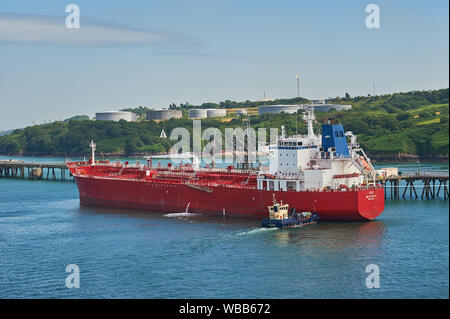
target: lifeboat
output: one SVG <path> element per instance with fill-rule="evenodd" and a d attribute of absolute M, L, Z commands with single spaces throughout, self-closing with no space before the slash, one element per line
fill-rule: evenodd
<path fill-rule="evenodd" d="M 360 156 L 359 158 L 365 169 L 370 171 L 371 169 L 370 165 L 367 163 L 363 156 Z"/>

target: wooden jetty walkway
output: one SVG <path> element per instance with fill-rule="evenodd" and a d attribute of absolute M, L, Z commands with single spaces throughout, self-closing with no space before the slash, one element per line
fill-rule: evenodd
<path fill-rule="evenodd" d="M 16 178 L 36 180 L 44 180 L 42 179 L 50 180 L 69 181 L 73 181 L 73 180 L 68 173 L 68 168 L 66 163 L 52 163 L 28 162 L 13 160 L 0 160 L 0 178 Z"/>
<path fill-rule="evenodd" d="M 445 201 L 449 196 L 449 186 L 447 186 L 449 179 L 449 171 L 441 170 L 428 170 L 420 172 L 416 171 L 407 170 L 402 172 L 397 175 L 377 178 L 377 181 L 385 186 L 385 198 L 387 198 L 390 192 L 390 199 L 400 199 L 400 195 L 402 191 L 401 198 L 405 198 L 409 188 L 409 198 L 419 199 L 418 190 L 420 194 L 420 188 L 422 189 L 420 199 L 437 199 L 441 193 Z M 421 185 L 414 185 L 415 182 L 421 182 Z M 401 184 L 401 182 L 405 182 L 407 184 Z"/>

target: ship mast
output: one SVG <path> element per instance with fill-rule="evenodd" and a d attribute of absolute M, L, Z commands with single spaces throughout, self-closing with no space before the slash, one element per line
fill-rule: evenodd
<path fill-rule="evenodd" d="M 307 121 L 308 133 L 308 138 L 314 138 L 315 136 L 313 128 L 313 121 L 315 120 L 314 109 L 313 107 L 309 106 L 308 106 L 306 110 L 306 114 L 304 116 L 303 114 L 303 119 Z"/>
<path fill-rule="evenodd" d="M 250 138 L 250 116 L 248 116 L 247 119 L 243 119 L 243 121 L 246 125 L 246 133 L 244 134 L 243 141 L 244 158 L 244 162 L 242 163 L 238 163 L 238 168 L 247 170 L 250 169 L 249 156 L 249 144 L 251 139 Z M 253 169 L 253 164 L 251 166 Z"/>
<path fill-rule="evenodd" d="M 250 140 L 249 136 L 250 128 L 250 117 L 249 116 L 246 122 L 247 129 L 246 127 L 247 134 L 244 135 L 244 169 L 248 169 L 249 167 L 249 160 L 248 145 Z M 245 142 L 246 139 L 246 144 Z"/>
<path fill-rule="evenodd" d="M 213 142 L 211 152 L 210 151 L 211 159 L 212 159 L 211 162 L 211 167 L 214 168 L 215 168 L 215 160 L 216 152 L 215 154 L 216 150 L 216 133 L 214 132 Z"/>
<path fill-rule="evenodd" d="M 89 145 L 91 149 L 92 152 L 91 157 L 91 164 L 94 165 L 95 165 L 95 155 L 96 145 L 93 141 L 92 139 Z"/>

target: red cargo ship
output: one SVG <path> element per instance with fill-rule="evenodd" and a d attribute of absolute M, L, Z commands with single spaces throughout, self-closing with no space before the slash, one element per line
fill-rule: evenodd
<path fill-rule="evenodd" d="M 78 186 L 81 204 L 136 209 L 161 212 L 182 212 L 189 206 L 189 212 L 195 213 L 256 218 L 268 218 L 267 207 L 272 204 L 273 196 L 299 211 L 308 211 L 317 213 L 322 221 L 371 220 L 379 216 L 384 209 L 384 188 L 375 183 L 375 172 L 368 158 L 356 142 L 356 137 L 350 132 L 344 133 L 342 125 L 323 124 L 322 135 L 314 135 L 312 128 L 313 112 L 309 109 L 305 118 L 308 122 L 308 136 L 285 137 L 283 133 L 274 145 L 270 146 L 270 166 L 263 169 L 237 169 L 231 166 L 224 168 L 200 168 L 195 165 L 172 165 L 153 167 L 149 158 L 146 165 L 129 165 L 125 163 L 95 162 L 94 157 L 95 144 L 91 143 L 93 156 L 89 162 L 70 162 L 68 166 Z M 346 135 L 351 142 L 347 143 Z"/>

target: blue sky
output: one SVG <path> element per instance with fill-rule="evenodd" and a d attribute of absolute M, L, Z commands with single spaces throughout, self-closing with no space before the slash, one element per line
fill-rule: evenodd
<path fill-rule="evenodd" d="M 171 0 L 151 1 L 10 1 L 0 0 L 0 131 L 72 116 L 78 114 L 93 116 L 95 112 L 142 105 L 157 108 L 167 107 L 171 103 L 186 103 L 197 104 L 210 101 L 261 99 L 265 90 L 268 97 L 287 98 L 297 95 L 295 73 L 301 73 L 300 95 L 311 99 L 340 96 L 348 92 L 353 96 L 448 87 L 449 67 L 448 1 L 324 1 L 271 1 L 263 0 L 219 1 L 209 0 L 175 1 Z M 81 29 L 65 29 L 65 6 L 71 3 L 78 4 L 81 15 Z M 380 6 L 380 29 L 367 29 L 365 8 L 371 2 Z"/>

